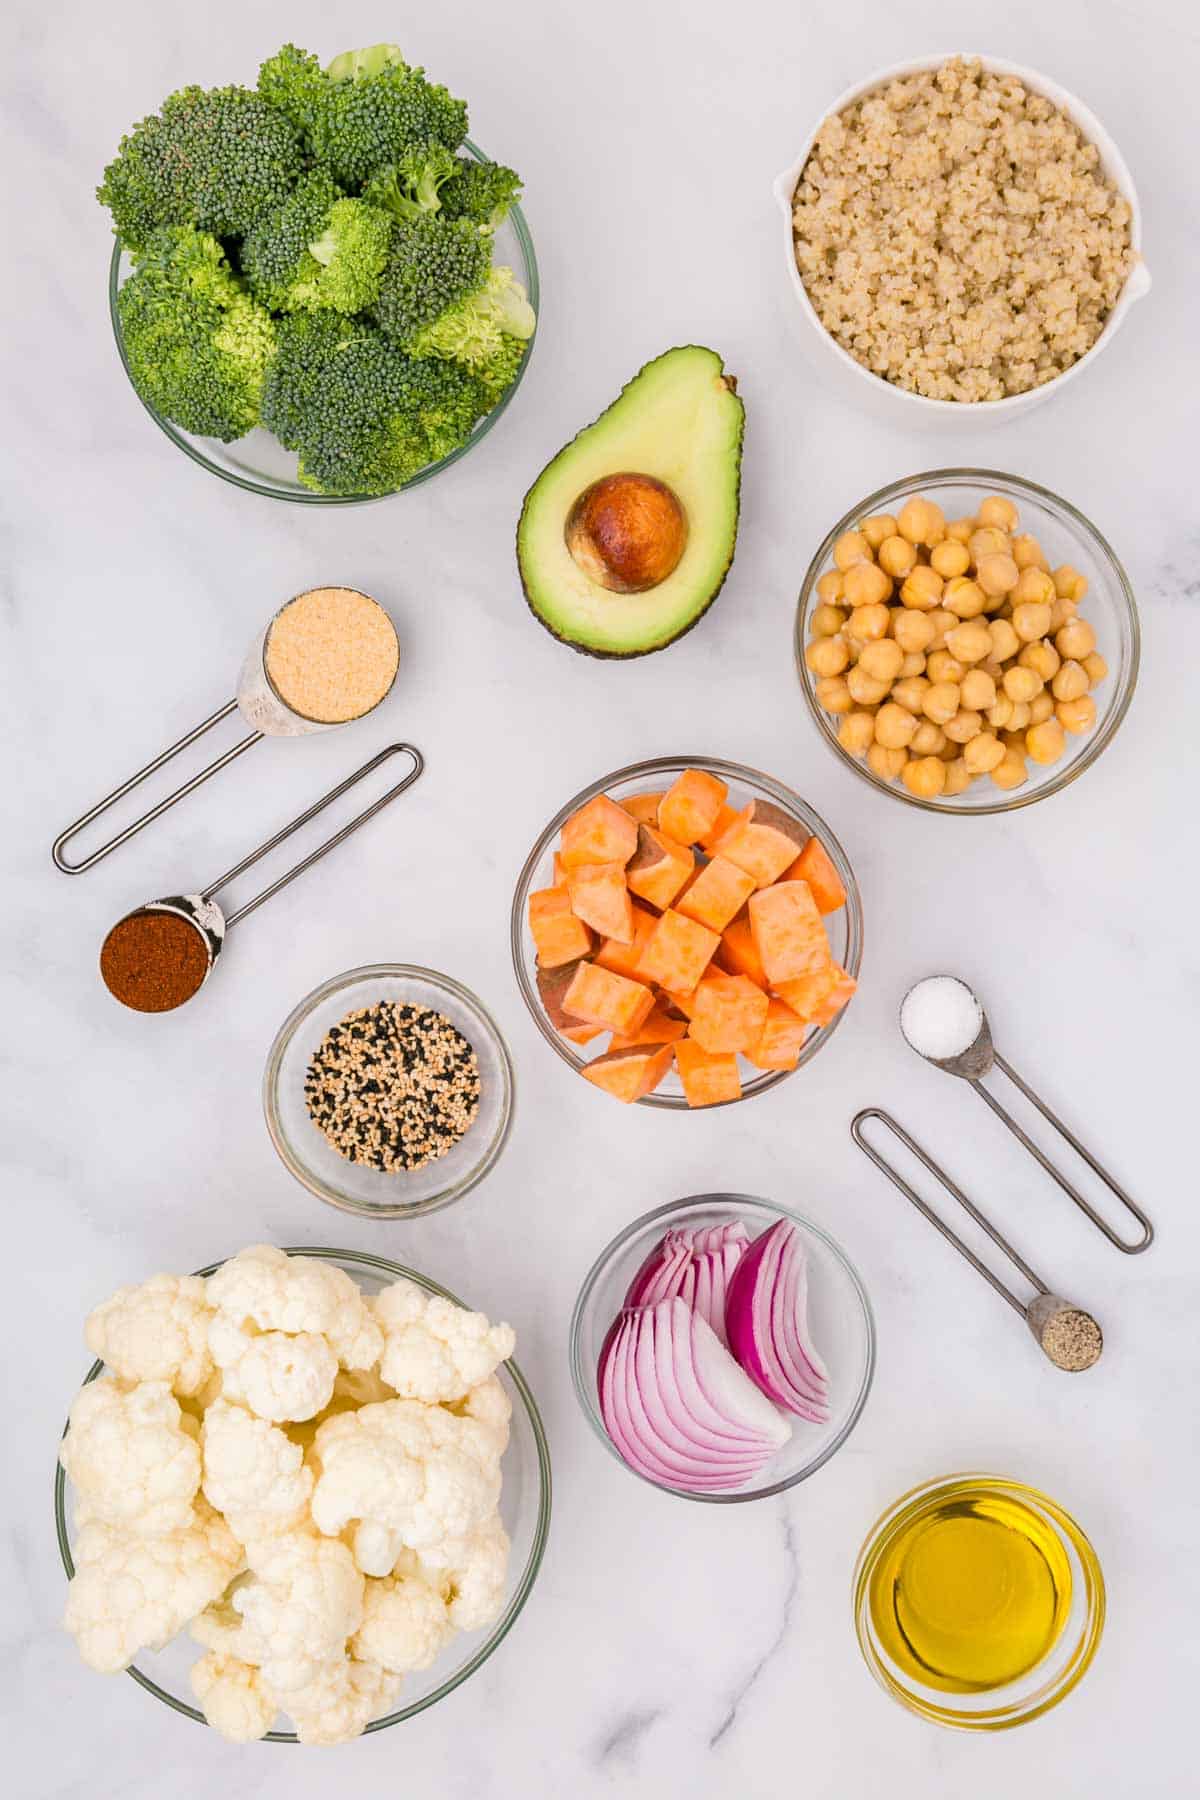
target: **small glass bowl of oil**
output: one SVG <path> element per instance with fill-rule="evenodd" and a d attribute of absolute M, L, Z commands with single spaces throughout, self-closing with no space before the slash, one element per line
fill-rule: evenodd
<path fill-rule="evenodd" d="M 960 1729 L 1000 1730 L 1026 1722 L 1049 1710 L 1078 1684 L 1096 1652 L 1105 1617 L 1105 1584 L 1094 1548 L 1072 1518 L 1050 1498 L 1016 1480 L 971 1473 L 937 1479 L 901 1497 L 877 1523 L 860 1553 L 854 1579 L 854 1616 L 860 1648 L 873 1675 L 892 1696 L 925 1719 Z"/>

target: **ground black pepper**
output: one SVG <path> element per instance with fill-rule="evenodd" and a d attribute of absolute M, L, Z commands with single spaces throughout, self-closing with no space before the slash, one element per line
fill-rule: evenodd
<path fill-rule="evenodd" d="M 176 1008 L 191 998 L 205 980 L 209 967 L 208 948 L 202 933 L 179 914 L 167 911 L 142 911 L 128 915 L 112 928 L 105 939 L 100 952 L 100 973 L 110 992 L 124 1005 L 143 1012 L 164 1012 Z"/>
<path fill-rule="evenodd" d="M 480 1092 L 478 1060 L 470 1043 L 444 1015 L 422 1006 L 387 1001 L 350 1013 L 326 1033 L 306 1071 L 305 1097 L 310 1115 L 333 1149 L 349 1161 L 388 1172 L 415 1171 L 442 1157 L 455 1147 L 478 1115 Z"/>

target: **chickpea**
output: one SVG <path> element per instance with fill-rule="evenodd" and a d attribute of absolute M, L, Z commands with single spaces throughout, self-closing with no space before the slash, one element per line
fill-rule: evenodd
<path fill-rule="evenodd" d="M 844 715 L 838 729 L 838 743 L 849 753 L 857 757 L 864 756 L 874 738 L 874 715 L 865 711 L 857 710 Z"/>
<path fill-rule="evenodd" d="M 1000 663 L 1006 662 L 1018 653 L 1020 646 L 1020 641 L 1015 630 L 1010 622 L 1005 620 L 994 620 L 989 623 L 988 628 L 992 643 L 992 655 Z"/>
<path fill-rule="evenodd" d="M 819 705 L 828 713 L 843 714 L 853 710 L 854 703 L 844 678 L 839 675 L 821 678 L 816 682 L 814 692 Z"/>
<path fill-rule="evenodd" d="M 856 609 L 872 605 L 886 600 L 892 592 L 892 582 L 886 573 L 875 562 L 865 562 L 854 565 L 846 571 L 844 578 L 844 597 L 846 605 Z"/>
<path fill-rule="evenodd" d="M 952 681 L 935 678 L 923 697 L 922 707 L 925 717 L 941 727 L 959 711 L 960 691 L 958 685 Z"/>
<path fill-rule="evenodd" d="M 890 610 L 880 602 L 855 607 L 850 614 L 847 624 L 848 634 L 863 643 L 886 637 L 890 622 Z"/>
<path fill-rule="evenodd" d="M 1094 687 L 1104 680 L 1108 673 L 1108 665 L 1104 657 L 1098 652 L 1093 651 L 1082 659 L 1082 665 L 1088 677 L 1090 685 Z"/>
<path fill-rule="evenodd" d="M 1076 618 L 1065 623 L 1055 635 L 1055 646 L 1063 658 L 1080 661 L 1095 650 L 1096 644 L 1094 629 L 1084 620 Z"/>
<path fill-rule="evenodd" d="M 877 552 L 879 566 L 891 577 L 903 580 L 917 563 L 917 554 L 915 546 L 899 535 L 887 537 L 880 545 Z"/>
<path fill-rule="evenodd" d="M 1032 670 L 1018 664 L 1008 667 L 1002 678 L 1002 685 L 1009 698 L 1016 702 L 1029 702 L 1044 685 L 1043 679 Z"/>
<path fill-rule="evenodd" d="M 816 586 L 817 597 L 822 603 L 834 604 L 842 598 L 844 590 L 844 580 L 841 570 L 834 569 L 825 572 L 818 579 Z"/>
<path fill-rule="evenodd" d="M 1086 579 L 1072 565 L 1064 564 L 1053 571 L 1053 579 L 1056 592 L 1060 598 L 1074 600 L 1077 604 L 1086 595 L 1088 584 Z"/>
<path fill-rule="evenodd" d="M 943 727 L 946 737 L 957 745 L 965 745 L 977 736 L 982 730 L 983 721 L 980 712 L 961 708 Z"/>
<path fill-rule="evenodd" d="M 962 518 L 946 523 L 946 534 L 948 538 L 967 545 L 971 536 L 976 527 L 976 521 L 971 518 Z"/>
<path fill-rule="evenodd" d="M 843 673 L 851 662 L 850 649 L 841 635 L 814 639 L 805 649 L 805 663 L 810 672 L 819 677 L 838 675 Z"/>
<path fill-rule="evenodd" d="M 897 525 L 894 516 L 886 515 L 872 515 L 861 522 L 859 529 L 873 551 L 877 552 L 882 542 L 897 533 Z"/>
<path fill-rule="evenodd" d="M 900 606 L 892 612 L 891 628 L 894 639 L 905 653 L 925 651 L 929 648 L 935 635 L 935 629 L 929 613 Z"/>
<path fill-rule="evenodd" d="M 1051 619 L 1051 633 L 1056 633 L 1062 626 L 1075 618 L 1078 608 L 1078 602 L 1057 597 L 1052 606 Z"/>
<path fill-rule="evenodd" d="M 938 574 L 947 579 L 965 574 L 970 565 L 970 554 L 965 545 L 952 539 L 946 539 L 932 549 L 929 560 L 932 567 Z"/>
<path fill-rule="evenodd" d="M 1036 569 L 1048 574 L 1049 565 L 1038 540 L 1030 534 L 1025 533 L 1014 537 L 1011 548 L 1011 554 L 1021 570 Z"/>
<path fill-rule="evenodd" d="M 1058 702 L 1055 710 L 1057 719 L 1065 731 L 1075 735 L 1080 735 L 1090 730 L 1095 723 L 1096 713 L 1095 702 L 1086 694 L 1077 698 Z"/>
<path fill-rule="evenodd" d="M 927 672 L 931 681 L 935 683 L 960 683 L 966 671 L 965 665 L 952 655 L 948 649 L 931 652 L 927 658 Z"/>
<path fill-rule="evenodd" d="M 996 786 L 1005 790 L 1016 788 L 1026 781 L 1028 773 L 1024 756 L 1018 749 L 1010 748 L 1005 751 L 1001 760 L 989 771 L 991 779 Z"/>
<path fill-rule="evenodd" d="M 1051 688 L 1056 701 L 1068 701 L 1076 699 L 1087 693 L 1089 684 L 1086 670 L 1082 664 L 1071 659 L 1063 662 L 1051 682 Z"/>
<path fill-rule="evenodd" d="M 833 556 L 836 567 L 843 573 L 856 564 L 872 560 L 870 545 L 861 532 L 849 531 L 840 536 L 834 544 Z"/>
<path fill-rule="evenodd" d="M 959 622 L 957 615 L 944 608 L 935 608 L 927 615 L 934 628 L 934 635 L 928 647 L 930 652 L 946 648 L 946 633 Z"/>
<path fill-rule="evenodd" d="M 963 750 L 963 761 L 968 772 L 972 775 L 988 773 L 1002 761 L 1006 753 L 1003 745 L 994 734 L 981 731 L 967 743 Z"/>
<path fill-rule="evenodd" d="M 984 661 L 991 653 L 991 639 L 987 627 L 978 620 L 970 620 L 962 623 L 947 633 L 946 638 L 947 649 L 956 660 L 963 664 L 972 664 Z"/>
<path fill-rule="evenodd" d="M 1050 607 L 1055 599 L 1053 583 L 1048 574 L 1036 568 L 1026 568 L 1021 571 L 1011 597 L 1014 608 L 1024 603 L 1040 603 Z"/>
<path fill-rule="evenodd" d="M 1049 604 L 1040 602 L 1023 602 L 1013 607 L 1012 626 L 1022 643 L 1030 643 L 1045 637 L 1050 628 L 1051 608 Z"/>
<path fill-rule="evenodd" d="M 875 739 L 878 744 L 892 750 L 908 747 L 918 727 L 918 723 L 914 714 L 896 703 L 891 701 L 881 706 L 875 717 L 874 728 Z"/>
<path fill-rule="evenodd" d="M 827 637 L 836 635 L 845 623 L 847 615 L 844 609 L 835 605 L 822 603 L 814 609 L 810 622 L 810 633 L 813 638 Z"/>
<path fill-rule="evenodd" d="M 941 728 L 928 719 L 919 723 L 910 745 L 910 751 L 919 756 L 939 756 L 947 741 Z"/>
<path fill-rule="evenodd" d="M 918 651 L 904 654 L 900 670 L 900 678 L 904 679 L 923 674 L 926 667 L 926 656 Z"/>
<path fill-rule="evenodd" d="M 981 527 L 993 527 L 1009 533 L 1014 531 L 1019 521 L 1018 511 L 1014 503 L 1008 498 L 999 496 L 989 496 L 981 502 L 978 512 L 978 522 Z"/>
<path fill-rule="evenodd" d="M 911 544 L 924 545 L 931 548 L 941 543 L 945 536 L 945 520 L 941 508 L 931 501 L 920 497 L 914 497 L 906 502 L 898 516 L 897 527 L 899 534 Z"/>
<path fill-rule="evenodd" d="M 886 698 L 891 685 L 889 681 L 880 680 L 869 675 L 860 664 L 851 668 L 846 677 L 847 687 L 858 707 L 869 707 L 877 705 Z"/>
<path fill-rule="evenodd" d="M 1025 746 L 1030 759 L 1041 765 L 1053 764 L 1063 753 L 1066 741 L 1063 728 L 1057 719 L 1049 719 L 1038 723 L 1031 724 L 1025 735 Z"/>
<path fill-rule="evenodd" d="M 913 714 L 921 714 L 923 698 L 931 685 L 930 681 L 923 676 L 918 676 L 900 679 L 894 686 L 890 698 L 894 702 Z"/>
<path fill-rule="evenodd" d="M 963 758 L 960 756 L 946 765 L 943 793 L 947 798 L 963 793 L 969 786 L 972 778 Z"/>
<path fill-rule="evenodd" d="M 1055 708 L 1054 698 L 1050 692 L 1044 689 L 1029 703 L 1030 725 L 1034 726 L 1042 723 L 1053 716 Z"/>
<path fill-rule="evenodd" d="M 980 668 L 973 668 L 968 670 L 960 686 L 960 696 L 963 707 L 981 712 L 994 705 L 997 695 L 995 680 L 991 674 Z"/>
<path fill-rule="evenodd" d="M 893 780 L 900 776 L 908 759 L 908 752 L 904 747 L 888 748 L 878 741 L 867 747 L 867 762 L 874 773 L 886 780 Z"/>
<path fill-rule="evenodd" d="M 1001 729 L 1009 725 L 1014 711 L 1014 702 L 1002 690 L 997 693 L 995 703 L 985 711 L 987 722 L 995 729 Z"/>
<path fill-rule="evenodd" d="M 927 564 L 917 564 L 903 581 L 900 592 L 901 601 L 907 607 L 928 611 L 937 606 L 941 598 L 943 587 L 942 577 Z"/>
<path fill-rule="evenodd" d="M 904 655 L 900 645 L 890 638 L 883 638 L 866 643 L 859 657 L 858 667 L 868 676 L 889 686 L 899 676 Z"/>
<path fill-rule="evenodd" d="M 983 556 L 976 564 L 976 583 L 988 597 L 1001 597 L 1007 595 L 1015 588 L 1020 576 L 1016 563 L 1008 553 L 996 553 Z"/>
<path fill-rule="evenodd" d="M 935 798 L 943 792 L 945 785 L 945 765 L 934 754 L 917 759 L 910 759 L 902 770 L 901 779 L 910 792 L 920 798 Z"/>
<path fill-rule="evenodd" d="M 947 583 L 942 596 L 946 610 L 951 611 L 957 619 L 964 620 L 977 617 L 986 610 L 988 600 L 982 589 L 975 581 L 963 576 L 953 578 Z"/>
<path fill-rule="evenodd" d="M 1026 643 L 1018 656 L 1018 665 L 1032 670 L 1045 681 L 1051 680 L 1060 666 L 1061 660 L 1057 652 L 1047 639 Z"/>
<path fill-rule="evenodd" d="M 1016 735 L 1022 732 L 1032 723 L 1031 703 L 1021 702 L 1014 702 L 1012 711 L 1008 723 L 1008 729 Z"/>

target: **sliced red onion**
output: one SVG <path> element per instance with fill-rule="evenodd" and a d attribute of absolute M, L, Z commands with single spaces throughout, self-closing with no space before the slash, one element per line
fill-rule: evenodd
<path fill-rule="evenodd" d="M 828 1419 L 826 1367 L 811 1340 L 807 1318 L 807 1259 L 802 1239 L 792 1223 L 785 1218 L 759 1237 L 741 1257 L 731 1278 L 726 1299 L 726 1320 L 729 1345 L 739 1364 L 764 1395 L 783 1408 L 813 1422 L 822 1423 Z"/>
<path fill-rule="evenodd" d="M 652 1306 L 665 1299 L 678 1296 L 700 1314 L 725 1344 L 725 1305 L 728 1282 L 748 1242 L 748 1234 L 740 1221 L 707 1228 L 670 1230 L 652 1250 L 638 1270 L 625 1297 L 624 1307 Z"/>

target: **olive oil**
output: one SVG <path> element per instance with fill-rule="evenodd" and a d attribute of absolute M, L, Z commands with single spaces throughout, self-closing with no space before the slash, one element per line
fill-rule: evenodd
<path fill-rule="evenodd" d="M 985 1693 L 1016 1680 L 1046 1658 L 1062 1633 L 1071 1608 L 1071 1570 L 1064 1548 L 1047 1521 L 1013 1494 L 971 1480 L 939 1489 L 888 1543 L 870 1582 L 869 1607 L 880 1646 L 904 1677 L 949 1694 Z"/>

